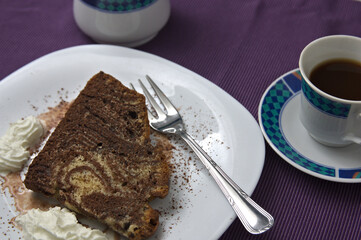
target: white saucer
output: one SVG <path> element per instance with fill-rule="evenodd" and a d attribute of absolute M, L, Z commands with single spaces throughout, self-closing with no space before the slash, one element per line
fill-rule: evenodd
<path fill-rule="evenodd" d="M 350 182 L 352 183 L 361 182 L 361 146 L 355 144 L 341 148 L 326 147 L 312 139 L 299 120 L 300 97 L 301 89 L 301 74 L 297 68 L 285 74 L 272 83 L 265 92 L 260 102 L 258 114 L 260 126 L 264 137 L 277 154 L 293 166 L 304 172 L 316 177 L 327 180 L 338 182 Z"/>

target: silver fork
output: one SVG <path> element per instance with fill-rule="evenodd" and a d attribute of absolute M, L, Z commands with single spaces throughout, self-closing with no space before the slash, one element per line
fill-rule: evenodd
<path fill-rule="evenodd" d="M 148 108 L 148 117 L 152 128 L 163 133 L 175 134 L 180 136 L 193 150 L 208 170 L 222 191 L 244 226 L 251 234 L 259 234 L 265 232 L 273 226 L 274 220 L 272 216 L 258 205 L 227 175 L 195 141 L 186 131 L 180 114 L 170 101 L 147 74 L 146 78 L 162 104 L 166 110 L 166 113 L 162 109 L 151 95 L 143 84 L 139 78 L 140 85 L 148 101 L 155 111 L 158 116 L 154 116 Z"/>

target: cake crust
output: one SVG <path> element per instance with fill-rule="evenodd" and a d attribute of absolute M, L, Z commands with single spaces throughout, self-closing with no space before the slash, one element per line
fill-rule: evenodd
<path fill-rule="evenodd" d="M 152 146 L 150 139 L 150 130 L 144 96 L 126 87 L 113 77 L 101 72 L 91 78 L 70 107 L 42 150 L 30 165 L 24 183 L 28 189 L 54 197 L 71 210 L 96 219 L 106 224 L 119 233 L 131 239 L 143 239 L 152 235 L 156 230 L 159 223 L 159 212 L 151 208 L 149 201 L 156 197 L 163 198 L 167 195 L 169 187 L 169 167 L 165 156 L 160 146 Z"/>

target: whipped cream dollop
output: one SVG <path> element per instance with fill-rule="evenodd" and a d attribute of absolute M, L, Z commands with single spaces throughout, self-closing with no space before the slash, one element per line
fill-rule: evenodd
<path fill-rule="evenodd" d="M 11 123 L 9 128 L 5 134 L 0 139 L 0 172 L 13 172 L 21 170 L 25 162 L 29 159 L 30 155 L 29 149 L 35 146 L 39 142 L 45 131 L 41 123 L 35 116 L 30 116 L 22 120 L 18 120 L 16 123 Z"/>
<path fill-rule="evenodd" d="M 49 211 L 44 211 L 37 209 L 29 210 L 26 214 L 18 216 L 15 220 L 17 224 L 21 226 L 23 231 L 24 239 L 41 240 L 108 240 L 105 233 L 104 233 L 99 230 L 95 230 L 85 227 L 79 223 L 76 218 L 75 214 L 65 208 L 55 207 L 48 210 Z"/>

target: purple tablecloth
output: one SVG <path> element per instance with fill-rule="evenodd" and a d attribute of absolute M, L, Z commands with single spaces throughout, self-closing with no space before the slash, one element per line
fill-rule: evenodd
<path fill-rule="evenodd" d="M 318 37 L 335 34 L 347 34 L 361 37 L 361 2 L 349 0 L 314 0 L 310 1 L 298 0 L 291 1 L 277 0 L 232 0 L 228 1 L 216 0 L 172 0 L 172 10 L 170 19 L 165 28 L 150 42 L 138 48 L 162 57 L 179 64 L 197 73 L 213 82 L 230 94 L 242 104 L 257 118 L 257 110 L 260 99 L 266 88 L 278 77 L 289 70 L 297 68 L 299 55 L 304 46 Z M 252 196 L 254 200 L 270 212 L 275 217 L 275 226 L 264 234 L 254 236 L 245 231 L 237 218 L 221 238 L 222 240 L 235 239 L 361 239 L 361 191 L 359 184 L 345 184 L 326 181 L 303 173 L 284 161 L 267 145 L 264 169 L 259 182 Z M 0 80 L 22 66 L 50 52 L 72 46 L 94 42 L 82 33 L 75 24 L 72 12 L 72 1 L 29 0 L 23 1 L 7 1 L 1 0 L 0 8 Z"/>

